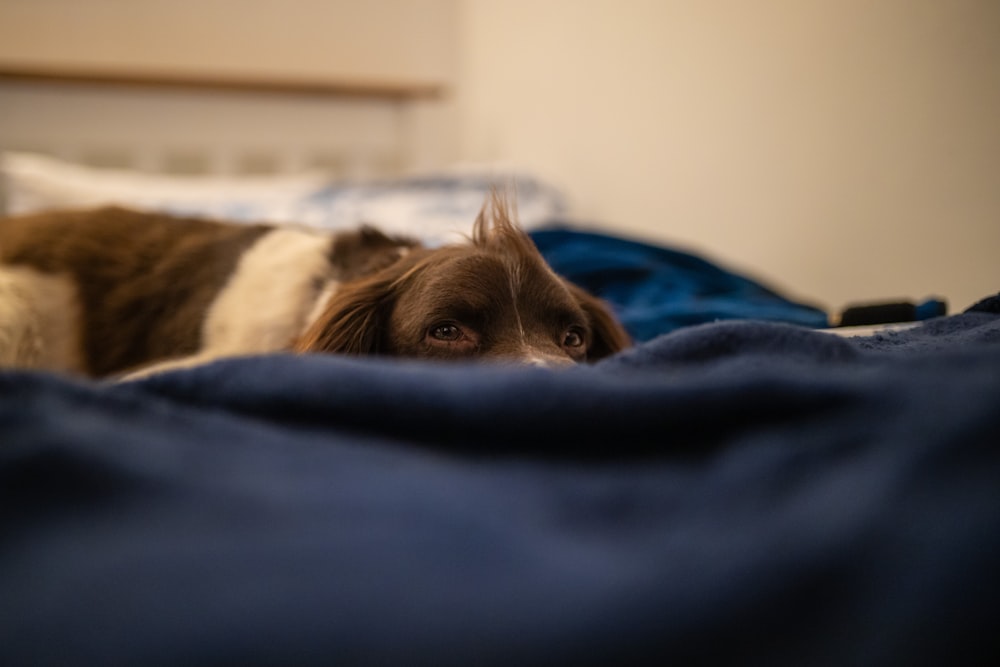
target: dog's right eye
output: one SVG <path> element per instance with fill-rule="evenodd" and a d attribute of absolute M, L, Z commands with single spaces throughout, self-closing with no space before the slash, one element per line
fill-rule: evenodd
<path fill-rule="evenodd" d="M 574 327 L 567 331 L 564 337 L 563 346 L 571 348 L 576 348 L 581 347 L 585 341 L 583 330 L 577 327 Z"/>
<path fill-rule="evenodd" d="M 458 341 L 462 336 L 462 330 L 457 326 L 453 324 L 445 324 L 432 327 L 429 332 L 430 336 L 435 339 L 446 342 L 451 342 Z"/>

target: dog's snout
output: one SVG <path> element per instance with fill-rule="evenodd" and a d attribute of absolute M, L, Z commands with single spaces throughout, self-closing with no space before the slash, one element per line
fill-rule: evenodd
<path fill-rule="evenodd" d="M 576 362 L 567 356 L 539 353 L 535 351 L 529 351 L 523 359 L 523 363 L 532 366 L 553 369 L 563 368 L 575 365 Z"/>

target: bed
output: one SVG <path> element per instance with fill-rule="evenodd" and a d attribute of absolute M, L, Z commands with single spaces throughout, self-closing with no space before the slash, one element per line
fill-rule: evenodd
<path fill-rule="evenodd" d="M 998 657 L 995 623 L 1000 545 L 1000 296 L 988 296 L 964 313 L 925 319 L 909 328 L 846 338 L 826 332 L 829 314 L 690 252 L 628 239 L 568 220 L 559 190 L 530 174 L 515 174 L 523 220 L 552 266 L 610 301 L 637 342 L 634 348 L 597 363 L 562 371 L 377 359 L 276 355 L 228 360 L 127 383 L 101 383 L 34 372 L 0 371 L 0 664 L 456 664 L 937 664 Z M 506 173 L 463 169 L 342 176 L 328 173 L 183 175 L 89 165 L 8 142 L 3 169 L 8 207 L 82 205 L 107 198 L 167 210 L 335 226 L 367 219 L 441 244 L 466 225 L 486 189 Z"/>

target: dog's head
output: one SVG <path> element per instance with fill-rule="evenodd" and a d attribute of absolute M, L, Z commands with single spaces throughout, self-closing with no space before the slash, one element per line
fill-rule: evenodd
<path fill-rule="evenodd" d="M 495 192 L 478 215 L 470 243 L 431 249 L 414 249 L 390 266 L 364 278 L 343 284 L 297 343 L 295 351 L 355 354 L 378 354 L 420 358 L 504 360 L 546 366 L 559 366 L 600 359 L 629 346 L 629 337 L 603 302 L 555 274 L 542 258 L 531 239 L 516 225 L 503 196 Z"/>

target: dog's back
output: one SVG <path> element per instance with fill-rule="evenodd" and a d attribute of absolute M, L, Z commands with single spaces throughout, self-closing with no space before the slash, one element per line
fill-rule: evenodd
<path fill-rule="evenodd" d="M 98 210 L 54 212 L 0 220 L 0 347 L 7 347 L 10 365 L 40 366 L 103 375 L 159 359 L 195 352 L 199 346 L 204 313 L 230 277 L 243 252 L 271 228 L 260 225 L 237 226 L 144 213 L 118 208 L 103 208 Z M 55 332 L 60 332 L 61 341 L 55 340 Z"/>
<path fill-rule="evenodd" d="M 316 314 L 317 306 L 341 282 L 376 271 L 397 260 L 402 252 L 416 244 L 410 239 L 392 238 L 368 227 L 337 233 L 278 225 L 245 225 L 107 207 L 83 211 L 63 211 L 0 219 L 0 366 L 28 367 L 103 376 L 155 365 L 158 369 L 195 363 L 226 355 L 262 353 L 288 349 Z"/>
<path fill-rule="evenodd" d="M 413 240 L 389 237 L 370 227 L 336 233 L 283 226 L 247 225 L 180 218 L 116 208 L 54 213 L 0 220 L 0 364 L 103 376 L 141 369 L 143 373 L 203 363 L 219 357 L 283 351 L 369 354 L 458 360 L 471 358 L 555 366 L 600 359 L 629 345 L 628 337 L 607 305 L 553 273 L 526 233 L 518 227 L 503 196 L 494 193 L 477 219 L 469 243 L 417 250 Z"/>

